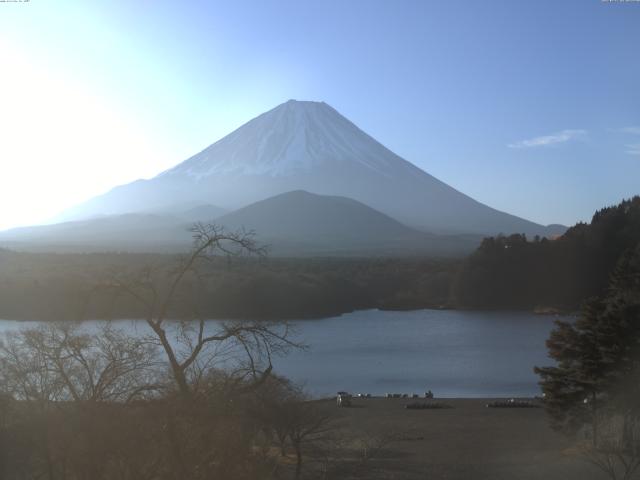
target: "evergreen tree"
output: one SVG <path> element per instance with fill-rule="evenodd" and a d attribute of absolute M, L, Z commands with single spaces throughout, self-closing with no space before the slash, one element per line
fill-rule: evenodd
<path fill-rule="evenodd" d="M 552 367 L 534 368 L 535 372 L 542 377 L 541 386 L 545 397 L 546 409 L 550 416 L 553 428 L 572 434 L 585 424 L 592 424 L 595 438 L 597 426 L 595 421 L 602 394 L 605 388 L 603 380 L 606 376 L 597 346 L 598 342 L 594 328 L 603 310 L 602 302 L 594 298 L 584 306 L 581 317 L 574 323 L 558 321 L 547 342 L 550 357 L 557 361 L 557 366 Z"/>
<path fill-rule="evenodd" d="M 627 251 L 618 262 L 605 297 L 589 300 L 583 308 L 581 316 L 573 323 L 560 321 L 547 342 L 550 356 L 558 363 L 553 367 L 535 368 L 535 372 L 542 377 L 541 384 L 546 400 L 546 405 L 554 428 L 573 434 L 586 423 L 592 427 L 594 444 L 598 438 L 598 419 L 605 415 L 640 416 L 640 243 L 635 249 Z"/>
<path fill-rule="evenodd" d="M 640 244 L 632 251 L 627 251 L 622 257 L 615 270 L 607 297 L 604 311 L 598 324 L 602 360 L 607 366 L 607 388 L 615 409 L 640 418 Z"/>

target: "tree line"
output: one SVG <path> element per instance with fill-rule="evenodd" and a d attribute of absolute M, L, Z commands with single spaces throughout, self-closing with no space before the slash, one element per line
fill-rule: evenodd
<path fill-rule="evenodd" d="M 536 238 L 528 239 L 522 234 L 486 238 L 475 252 L 463 262 L 452 285 L 452 302 L 461 307 L 486 309 L 499 308 L 521 309 L 552 308 L 568 311 L 577 311 L 584 300 L 601 294 L 606 290 L 610 276 L 622 255 L 640 242 L 640 197 L 636 196 L 617 205 L 601 209 L 594 214 L 590 224 L 578 223 L 557 239 Z"/>
<path fill-rule="evenodd" d="M 203 294 L 197 298 L 199 311 L 210 318 L 271 320 L 276 319 L 319 318 L 362 309 L 411 309 L 446 306 L 449 301 L 450 285 L 460 260 L 419 258 L 281 258 L 247 256 L 233 257 L 215 256 L 201 266 Z M 53 321 L 57 320 L 142 318 L 144 311 L 140 303 L 129 297 L 121 296 L 114 300 L 115 291 L 94 289 L 95 284 L 102 284 L 116 273 L 134 276 L 144 269 L 161 273 L 181 259 L 173 255 L 115 253 L 68 254 L 15 252 L 0 250 L 0 318 L 9 319 Z M 172 318 L 189 318 L 191 304 L 178 298 L 170 307 Z M 187 298 L 189 287 L 185 282 L 178 293 L 179 298 Z M 164 282 L 167 276 L 156 275 L 158 284 Z"/>

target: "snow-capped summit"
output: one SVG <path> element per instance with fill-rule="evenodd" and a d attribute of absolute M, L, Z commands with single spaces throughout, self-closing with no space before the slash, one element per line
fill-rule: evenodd
<path fill-rule="evenodd" d="M 339 168 L 341 163 L 353 162 L 384 175 L 393 175 L 393 162 L 388 161 L 392 153 L 324 102 L 290 100 L 255 118 L 199 153 L 175 167 L 162 173 L 161 176 L 186 175 L 196 179 L 221 174 L 239 174 L 281 176 L 294 175 L 299 172 L 330 164 L 332 168 Z"/>
<path fill-rule="evenodd" d="M 141 180 L 118 187 L 67 212 L 65 219 L 75 219 L 98 215 L 146 211 L 160 212 L 175 210 L 176 205 L 213 205 L 231 211 L 285 192 L 304 190 L 315 194 L 348 197 L 365 204 L 409 226 L 437 233 L 509 234 L 513 232 L 544 235 L 550 233 L 545 227 L 488 207 L 452 188 L 390 151 L 326 103 L 290 100 L 250 121 L 194 156 L 149 180 Z"/>

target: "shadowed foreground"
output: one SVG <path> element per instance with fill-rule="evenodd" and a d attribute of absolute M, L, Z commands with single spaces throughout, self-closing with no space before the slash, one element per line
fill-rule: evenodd
<path fill-rule="evenodd" d="M 486 408 L 487 399 L 446 399 L 441 402 L 452 407 L 442 409 L 408 410 L 403 407 L 414 400 L 375 398 L 370 399 L 355 399 L 353 407 L 337 409 L 334 401 L 321 401 L 323 408 L 333 411 L 334 418 L 346 435 L 374 439 L 378 449 L 369 461 L 367 478 L 404 479 L 564 479 L 591 479 L 606 478 L 603 474 L 589 464 L 573 449 L 567 439 L 551 430 L 543 408 Z"/>

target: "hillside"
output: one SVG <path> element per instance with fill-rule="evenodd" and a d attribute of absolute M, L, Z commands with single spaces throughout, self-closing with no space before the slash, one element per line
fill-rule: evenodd
<path fill-rule="evenodd" d="M 481 245 L 464 263 L 454 285 L 454 296 L 458 305 L 470 308 L 542 308 L 551 307 L 563 310 L 575 310 L 587 298 L 602 294 L 618 261 L 624 252 L 634 248 L 640 243 L 640 195 L 616 205 L 604 208 L 596 212 L 589 224 L 580 223 L 570 228 L 564 235 L 553 241 L 535 238 L 532 242 L 522 235 L 503 236 L 486 238 Z"/>
<path fill-rule="evenodd" d="M 462 255 L 470 252 L 480 239 L 476 237 L 460 237 L 432 235 L 409 228 L 390 217 L 350 198 L 333 196 L 323 196 L 301 191 L 292 191 L 255 203 L 219 218 L 217 222 L 231 230 L 243 229 L 256 231 L 258 241 L 269 244 L 274 254 L 290 254 L 294 253 L 323 255 L 330 254 L 374 255 L 391 254 L 403 256 L 415 254 L 448 255 Z"/>

